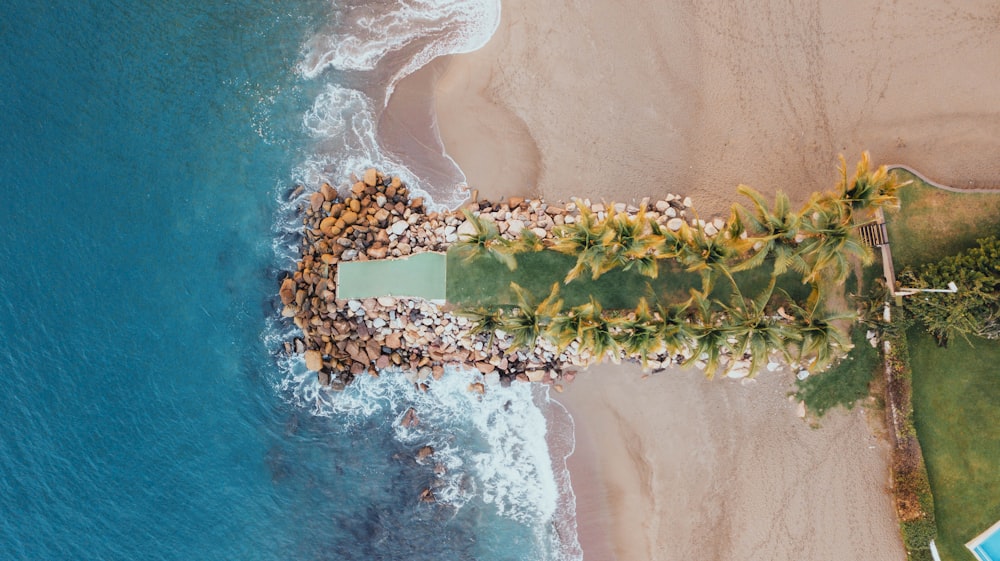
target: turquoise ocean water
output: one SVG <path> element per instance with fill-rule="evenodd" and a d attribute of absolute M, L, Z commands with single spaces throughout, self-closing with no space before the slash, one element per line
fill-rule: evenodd
<path fill-rule="evenodd" d="M 578 557 L 574 528 L 567 524 L 567 482 L 545 441 L 544 392 L 524 386 L 492 391 L 483 403 L 464 390 L 469 375 L 451 371 L 433 395 L 416 395 L 400 376 L 366 380 L 340 395 L 321 392 L 299 362 L 277 353 L 292 329 L 275 314 L 276 279 L 290 266 L 297 218 L 286 194 L 295 183 L 341 182 L 346 173 L 374 163 L 397 170 L 444 205 L 459 200 L 447 178 L 462 179 L 450 162 L 410 162 L 380 150 L 374 123 L 394 80 L 442 52 L 473 48 L 492 32 L 499 6 L 469 2 L 373 2 L 202 0 L 194 3 L 8 0 L 0 25 L 0 254 L 0 560 L 185 560 L 554 559 Z M 412 460 L 415 450 L 433 443 L 446 475 Z M 411 404 L 424 413 L 419 428 L 403 430 L 397 420 Z M 436 486 L 442 503 L 422 506 L 415 498 L 428 485 Z M 445 169 L 431 180 L 411 170 Z"/>

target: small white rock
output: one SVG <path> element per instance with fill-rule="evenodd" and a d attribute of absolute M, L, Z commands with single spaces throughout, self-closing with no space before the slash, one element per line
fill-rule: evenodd
<path fill-rule="evenodd" d="M 389 228 L 389 233 L 399 236 L 409 228 L 409 224 L 404 221 L 397 221 L 392 224 Z"/>

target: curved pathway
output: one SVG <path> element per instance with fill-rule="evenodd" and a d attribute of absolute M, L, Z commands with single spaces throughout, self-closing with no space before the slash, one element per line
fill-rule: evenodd
<path fill-rule="evenodd" d="M 932 180 L 927 177 L 913 168 L 903 164 L 885 164 L 888 170 L 901 169 L 910 173 L 923 181 L 929 185 L 944 190 L 957 193 L 1000 193 L 1000 188 L 986 188 L 964 189 L 947 186 Z"/>

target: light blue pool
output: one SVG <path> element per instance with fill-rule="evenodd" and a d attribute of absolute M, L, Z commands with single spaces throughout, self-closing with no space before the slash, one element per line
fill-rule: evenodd
<path fill-rule="evenodd" d="M 341 263 L 338 268 L 337 297 L 343 299 L 360 299 L 386 296 L 423 298 L 429 300 L 446 300 L 446 256 L 442 253 L 426 252 L 412 255 L 407 258 L 378 260 L 359 262 L 352 261 Z"/>
<path fill-rule="evenodd" d="M 974 539 L 965 545 L 981 561 L 1000 561 L 1000 520 L 998 522 Z"/>

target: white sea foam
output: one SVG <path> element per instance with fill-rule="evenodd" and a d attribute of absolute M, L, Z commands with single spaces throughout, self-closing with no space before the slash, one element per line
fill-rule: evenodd
<path fill-rule="evenodd" d="M 282 343 L 301 333 L 276 317 L 264 336 L 266 346 L 274 352 L 283 374 L 276 387 L 291 403 L 318 416 L 335 416 L 341 424 L 371 424 L 372 420 L 391 423 L 395 439 L 405 446 L 434 446 L 433 461 L 446 468 L 434 493 L 440 503 L 459 510 L 472 500 L 493 508 L 497 514 L 531 527 L 544 558 L 562 561 L 581 559 L 574 518 L 575 504 L 563 456 L 572 450 L 572 420 L 559 428 L 565 441 L 555 445 L 558 458 L 550 458 L 546 419 L 538 405 L 548 403 L 547 388 L 532 384 L 490 385 L 484 396 L 468 391 L 468 383 L 482 379 L 478 373 L 451 369 L 426 392 L 417 391 L 399 372 L 387 372 L 378 378 L 360 376 L 341 393 L 320 387 L 313 372 L 306 371 L 302 357 L 288 357 L 279 352 Z M 366 0 L 361 6 L 348 7 L 332 26 L 308 40 L 298 70 L 306 79 L 331 79 L 324 71 L 333 68 L 364 73 L 365 90 L 384 97 L 376 100 L 344 83 L 325 82 L 311 107 L 302 118 L 302 128 L 315 142 L 292 173 L 294 183 L 307 187 L 294 200 L 281 200 L 284 207 L 276 225 L 275 254 L 293 268 L 299 249 L 296 236 L 302 229 L 296 208 L 306 203 L 311 192 L 324 182 L 344 189 L 351 174 L 372 167 L 392 171 L 435 207 L 456 207 L 466 198 L 455 185 L 435 185 L 433 202 L 420 178 L 378 144 L 377 122 L 396 82 L 440 55 L 473 51 L 487 43 L 500 21 L 500 0 L 399 0 L 386 9 Z M 399 420 L 413 406 L 421 420 L 416 427 L 403 427 Z"/>
<path fill-rule="evenodd" d="M 484 45 L 494 33 L 500 21 L 500 0 L 399 0 L 395 5 L 381 9 L 366 5 L 347 10 L 335 33 L 321 32 L 307 42 L 304 56 L 298 67 L 302 75 L 308 78 L 314 78 L 330 67 L 342 70 L 373 71 L 388 55 L 419 43 L 423 44 L 412 58 L 395 71 L 388 85 L 389 93 L 396 82 L 440 55 L 474 51 Z"/>
<path fill-rule="evenodd" d="M 376 138 L 376 115 L 370 99 L 362 92 L 335 84 L 326 84 L 303 119 L 303 129 L 316 140 L 316 148 L 293 172 L 295 182 L 315 188 L 325 182 L 342 187 L 346 185 L 351 174 L 361 172 L 370 167 L 392 170 L 404 180 L 413 191 L 423 195 L 418 179 L 400 162 L 394 160 L 383 152 Z"/>
<path fill-rule="evenodd" d="M 483 379 L 479 373 L 448 368 L 441 380 L 433 381 L 430 392 L 419 391 L 398 372 L 384 372 L 381 377 L 360 376 L 343 392 L 334 392 L 317 385 L 314 373 L 306 372 L 300 358 L 288 359 L 291 372 L 279 385 L 280 390 L 294 402 L 317 415 L 335 416 L 346 425 L 370 423 L 373 418 L 391 423 L 396 441 L 411 447 L 430 445 L 436 450 L 431 460 L 444 466 L 445 472 L 435 493 L 439 503 L 459 509 L 471 501 L 479 501 L 492 506 L 498 516 L 506 517 L 533 528 L 538 545 L 556 559 L 579 559 L 579 552 L 574 525 L 568 533 L 567 520 L 572 522 L 572 496 L 563 458 L 551 461 L 547 436 L 547 420 L 536 402 L 548 403 L 547 389 L 534 384 L 517 383 L 505 388 L 497 384 L 489 385 L 484 395 L 469 391 L 469 383 Z M 419 421 L 415 427 L 405 427 L 399 422 L 410 406 L 416 411 Z M 562 436 L 572 440 L 572 433 Z"/>

